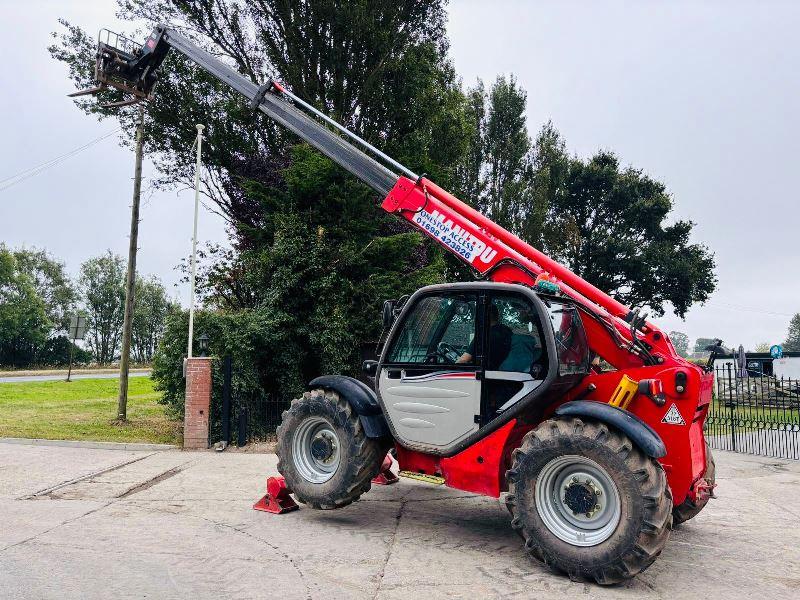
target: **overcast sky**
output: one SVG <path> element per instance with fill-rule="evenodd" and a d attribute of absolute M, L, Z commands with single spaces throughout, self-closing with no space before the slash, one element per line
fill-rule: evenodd
<path fill-rule="evenodd" d="M 796 193 L 800 142 L 800 123 L 798 119 L 800 2 L 517 1 L 451 0 L 449 30 L 453 63 L 467 85 L 482 77 L 488 84 L 499 74 L 514 73 L 528 93 L 528 123 L 532 135 L 550 118 L 563 134 L 570 152 L 585 157 L 600 149 L 612 149 L 623 161 L 664 182 L 675 199 L 675 216 L 696 221 L 695 240 L 707 244 L 717 255 L 719 286 L 708 304 L 692 308 L 684 322 L 670 314 L 657 322 L 666 330 L 680 329 L 693 338 L 718 336 L 731 346 L 783 341 L 791 314 L 800 311 L 800 218 Z M 60 16 L 92 30 L 117 26 L 114 0 L 34 0 L 24 3 L 0 0 L 0 35 L 5 52 L 0 81 L 0 181 L 62 154 L 115 129 L 111 121 L 99 123 L 75 109 L 65 94 L 73 91 L 63 66 L 52 61 L 45 49 Z M 65 162 L 0 192 L 0 240 L 10 245 L 45 247 L 76 273 L 81 262 L 108 249 L 126 255 L 133 156 L 111 136 Z M 190 249 L 192 192 L 186 190 L 166 193 L 149 191 L 143 196 L 139 273 L 159 275 L 174 295 L 185 302 L 189 296 L 173 268 Z M 225 224 L 206 210 L 200 218 L 201 240 L 225 240 Z M 145 190 L 153 170 L 145 168 Z"/>

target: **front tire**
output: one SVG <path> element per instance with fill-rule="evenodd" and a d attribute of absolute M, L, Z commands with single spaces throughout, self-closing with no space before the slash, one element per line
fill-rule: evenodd
<path fill-rule="evenodd" d="M 315 389 L 292 401 L 290 408 L 282 414 L 282 423 L 277 429 L 278 470 L 298 500 L 315 509 L 336 509 L 350 504 L 370 489 L 371 481 L 379 472 L 383 457 L 379 441 L 367 438 L 359 418 L 347 401 L 334 391 Z"/>
<path fill-rule="evenodd" d="M 520 448 L 514 451 L 512 468 L 507 472 L 509 491 L 506 503 L 512 515 L 512 526 L 523 536 L 527 553 L 557 572 L 567 573 L 572 580 L 593 580 L 601 584 L 613 584 L 635 576 L 653 563 L 664 547 L 672 527 L 672 498 L 663 469 L 657 461 L 647 456 L 623 434 L 600 423 L 571 418 L 547 420 L 526 435 Z"/>

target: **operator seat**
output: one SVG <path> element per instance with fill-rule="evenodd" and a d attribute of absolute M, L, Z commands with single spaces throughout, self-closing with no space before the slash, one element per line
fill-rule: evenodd
<path fill-rule="evenodd" d="M 542 349 L 538 341 L 534 336 L 527 334 L 515 334 L 512 335 L 510 351 L 499 367 L 499 371 L 525 372 L 535 375 L 534 370 L 538 371 L 540 369 L 535 369 L 542 355 Z"/>

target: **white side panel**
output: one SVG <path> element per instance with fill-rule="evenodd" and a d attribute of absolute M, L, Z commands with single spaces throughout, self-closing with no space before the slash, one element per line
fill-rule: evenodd
<path fill-rule="evenodd" d="M 475 415 L 480 414 L 480 381 L 475 379 L 474 373 L 444 371 L 412 378 L 389 379 L 385 368 L 381 370 L 379 388 L 390 420 L 401 440 L 440 447 L 448 446 L 477 430 L 478 426 L 475 422 Z"/>

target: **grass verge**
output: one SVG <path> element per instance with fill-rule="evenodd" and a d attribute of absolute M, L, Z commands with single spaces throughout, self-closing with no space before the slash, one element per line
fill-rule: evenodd
<path fill-rule="evenodd" d="M 161 393 L 154 391 L 150 377 L 134 377 L 129 380 L 128 421 L 122 424 L 115 421 L 119 383 L 118 379 L 83 379 L 70 382 L 55 381 L 0 383 L 0 437 L 40 438 L 49 439 L 180 444 L 182 435 L 182 423 L 168 418 L 162 405 L 157 403 Z"/>

